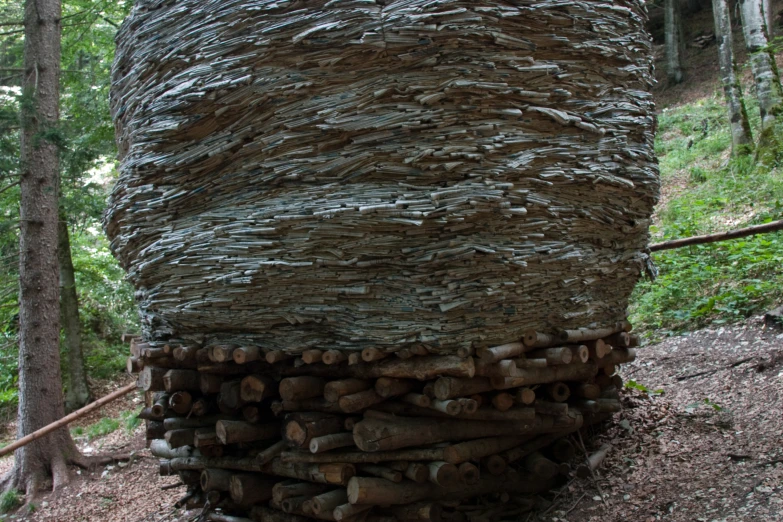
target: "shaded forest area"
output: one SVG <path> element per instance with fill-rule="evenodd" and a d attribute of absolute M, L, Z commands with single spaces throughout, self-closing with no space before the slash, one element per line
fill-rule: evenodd
<path fill-rule="evenodd" d="M 721 82 L 726 83 L 719 62 L 720 35 L 716 35 L 713 6 L 724 3 L 689 0 L 676 3 L 669 0 L 650 4 L 650 29 L 655 39 L 658 84 L 655 93 L 660 113 L 657 146 L 664 189 L 652 231 L 653 242 L 732 229 L 783 218 L 783 181 L 779 156 L 760 151 L 756 144 L 771 135 L 772 144 L 764 149 L 777 151 L 777 120 L 771 121 L 772 134 L 766 134 L 754 73 L 743 34 L 740 3 L 728 3 L 737 85 L 742 89 L 750 139 L 738 140 Z M 57 146 L 60 159 L 60 271 L 62 332 L 61 337 L 62 369 L 68 409 L 74 409 L 107 391 L 107 383 L 124 382 L 126 350 L 122 334 L 139 331 L 132 291 L 108 249 L 99 220 L 116 173 L 113 128 L 107 107 L 114 34 L 130 7 L 130 1 L 64 1 L 62 25 L 62 72 L 60 84 L 60 123 L 44 137 Z M 638 286 L 631 304 L 632 322 L 651 342 L 704 327 L 717 331 L 772 308 L 783 300 L 783 236 L 778 233 L 712 245 L 694 246 L 653 256 L 660 272 L 657 281 L 646 280 Z M 25 102 L 21 86 L 23 67 L 23 6 L 11 0 L 0 0 L 0 265 L 0 412 L 7 425 L 5 440 L 13 439 L 18 392 L 19 164 L 20 113 Z M 627 419 L 645 425 L 638 412 L 669 418 L 660 408 L 671 409 L 674 424 L 683 420 L 677 410 L 720 425 L 720 411 L 741 409 L 744 403 L 719 398 L 717 390 L 702 398 L 694 389 L 674 391 L 680 366 L 649 369 L 650 356 L 629 369 L 631 386 Z M 71 433 L 82 451 L 100 441 L 116 452 L 143 446 L 134 415 L 139 403 L 131 399 L 73 427 Z M 76 520 L 106 519 L 122 501 L 114 496 L 89 512 L 35 503 L 43 519 Z M 780 59 L 782 2 L 771 2 L 771 39 L 762 49 Z M 764 439 L 754 451 L 726 450 L 728 460 L 744 465 L 766 451 L 770 461 L 780 457 L 770 450 L 778 441 Z M 176 519 L 164 505 L 178 496 L 168 492 L 145 501 L 152 520 Z M 556 503 L 545 507 L 569 520 L 590 520 L 603 503 L 600 499 L 569 514 Z M 154 472 L 143 458 L 131 466 L 138 494 Z M 0 498 L 0 510 L 14 510 L 23 499 L 13 490 Z M 77 481 L 73 488 L 106 486 L 98 498 L 117 484 L 100 482 L 100 470 L 92 481 Z M 639 431 L 614 428 L 628 444 L 651 444 L 647 438 L 632 439 Z M 761 361 L 773 360 L 781 339 L 772 334 Z M 667 38 L 666 7 L 679 13 L 672 25 L 677 37 Z M 655 349 L 659 359 L 677 348 L 670 339 Z M 749 368 L 736 381 L 771 375 Z M 677 49 L 679 73 L 671 73 L 671 46 Z M 640 511 L 620 510 L 607 519 L 622 520 Z M 142 519 L 134 507 L 128 507 L 122 520 Z M 716 478 L 732 472 L 719 463 L 712 467 Z M 737 362 L 726 352 L 732 341 L 723 339 L 725 364 Z M 775 494 L 763 516 L 774 521 Z M 704 513 L 699 502 L 692 502 L 688 516 Z M 666 517 L 666 510 L 653 507 L 649 517 Z M 619 453 L 609 459 L 612 469 L 623 464 Z M 771 484 L 772 491 L 780 491 L 773 465 Z M 567 499 L 575 503 L 583 493 L 577 491 Z M 648 464 L 668 469 L 659 458 Z M 120 467 L 106 476 L 123 477 Z M 644 488 L 626 493 L 643 497 Z M 694 344 L 688 353 L 698 354 L 700 345 Z M 161 487 L 174 482 L 155 478 Z M 704 360 L 691 373 L 704 371 Z"/>

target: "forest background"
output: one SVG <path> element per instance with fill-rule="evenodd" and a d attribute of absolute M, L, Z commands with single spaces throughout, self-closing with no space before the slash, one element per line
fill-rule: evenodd
<path fill-rule="evenodd" d="M 115 31 L 132 6 L 130 1 L 68 0 L 63 2 L 62 63 L 60 125 L 46 138 L 57 144 L 61 159 L 61 285 L 63 297 L 73 288 L 78 299 L 63 298 L 62 364 L 69 409 L 84 405 L 95 382 L 118 377 L 124 371 L 127 347 L 121 335 L 139 330 L 132 288 L 124 281 L 124 274 L 110 254 L 99 220 L 116 175 L 116 152 L 108 100 Z M 759 224 L 783 218 L 783 173 L 780 158 L 763 159 L 749 147 L 746 154 L 732 153 L 732 130 L 720 79 L 712 2 L 695 0 L 662 0 L 650 3 L 650 29 L 656 39 L 659 121 L 656 149 L 660 161 L 663 191 L 652 232 L 654 242 Z M 738 321 L 768 309 L 783 299 L 783 235 L 777 233 L 716 244 L 691 247 L 653 255 L 660 272 L 657 281 L 643 280 L 632 297 L 631 322 L 651 340 L 711 324 Z M 18 0 L 0 0 L 0 418 L 12 420 L 16 412 L 18 365 L 19 130 L 23 49 L 23 4 Z M 761 125 L 759 106 L 739 18 L 738 4 L 730 3 L 735 58 L 752 134 L 758 138 Z M 769 9 L 773 37 L 765 51 L 781 55 L 780 3 L 773 2 Z M 678 57 L 677 74 L 670 67 L 673 52 Z M 667 7 L 677 13 L 667 26 Z M 67 317 L 77 317 L 69 330 Z"/>

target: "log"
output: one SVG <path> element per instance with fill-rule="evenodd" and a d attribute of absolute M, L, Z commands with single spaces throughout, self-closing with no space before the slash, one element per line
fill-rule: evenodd
<path fill-rule="evenodd" d="M 280 424 L 276 422 L 258 425 L 240 421 L 219 420 L 215 428 L 218 439 L 224 444 L 232 444 L 242 442 L 250 442 L 275 438 L 280 433 Z"/>
<path fill-rule="evenodd" d="M 490 379 L 481 377 L 471 378 L 440 377 L 434 384 L 434 394 L 437 399 L 442 400 L 446 400 L 461 397 L 465 397 L 494 390 L 493 389 Z"/>
<path fill-rule="evenodd" d="M 579 362 L 584 363 L 588 362 L 590 354 L 588 347 L 583 344 L 578 345 L 572 345 L 569 347 L 572 353 L 573 359 L 571 359 L 575 362 Z"/>
<path fill-rule="evenodd" d="M 415 382 L 408 380 L 398 379 L 386 377 L 380 377 L 375 383 L 374 387 L 377 394 L 381 397 L 386 398 L 403 395 L 412 391 L 416 387 Z"/>
<path fill-rule="evenodd" d="M 252 423 L 257 423 L 261 421 L 262 417 L 262 412 L 257 405 L 253 404 L 249 404 L 242 407 L 241 411 L 243 419 L 247 422 Z"/>
<path fill-rule="evenodd" d="M 589 363 L 585 364 L 575 364 L 556 366 L 533 370 L 517 369 L 518 374 L 514 377 L 491 377 L 492 385 L 497 389 L 506 389 L 539 384 L 561 381 L 586 381 L 591 379 L 597 374 L 598 368 L 595 364 Z"/>
<path fill-rule="evenodd" d="M 165 386 L 163 378 L 168 370 L 164 368 L 151 366 L 145 366 L 139 374 L 138 381 L 138 387 L 146 391 L 165 391 Z"/>
<path fill-rule="evenodd" d="M 320 514 L 332 513 L 337 507 L 348 502 L 347 492 L 344 488 L 340 488 L 328 492 L 322 493 L 312 497 L 312 507 L 313 513 L 317 515 Z"/>
<path fill-rule="evenodd" d="M 281 412 L 286 411 L 292 412 L 303 411 L 312 411 L 328 413 L 343 413 L 338 404 L 329 402 L 322 398 L 313 398 L 296 401 L 275 401 L 270 405 L 270 409 L 277 415 Z"/>
<path fill-rule="evenodd" d="M 472 415 L 478 412 L 479 404 L 476 400 L 468 398 L 458 398 L 457 401 L 462 409 L 462 413 L 468 415 Z"/>
<path fill-rule="evenodd" d="M 486 421 L 470 421 L 459 419 L 427 419 L 401 418 L 393 423 L 376 419 L 366 418 L 354 426 L 354 440 L 358 448 L 365 452 L 388 451 L 413 446 L 418 446 L 447 441 L 472 439 L 492 436 L 507 435 L 532 431 L 533 423 Z"/>
<path fill-rule="evenodd" d="M 725 232 L 703 235 L 667 241 L 655 244 L 649 246 L 649 251 L 654 252 L 678 248 L 700 244 L 705 244 L 733 239 L 759 234 L 768 233 L 783 230 L 783 220 L 778 220 L 767 223 L 743 228 Z"/>
<path fill-rule="evenodd" d="M 423 394 L 415 393 L 408 393 L 400 397 L 400 400 L 406 403 L 414 405 L 423 408 L 430 408 L 431 404 L 431 399 L 427 396 Z"/>
<path fill-rule="evenodd" d="M 224 380 L 222 376 L 218 375 L 211 374 L 205 373 L 200 373 L 200 384 L 199 388 L 201 392 L 205 395 L 216 394 L 220 392 L 221 386 Z"/>
<path fill-rule="evenodd" d="M 338 364 L 342 362 L 347 360 L 348 357 L 342 351 L 336 350 L 329 350 L 324 352 L 322 357 L 322 361 L 324 364 L 331 365 Z"/>
<path fill-rule="evenodd" d="M 629 333 L 623 331 L 611 335 L 605 338 L 604 342 L 609 345 L 616 348 L 626 348 L 630 347 L 631 341 L 631 337 Z"/>
<path fill-rule="evenodd" d="M 178 429 L 166 431 L 165 435 L 165 439 L 171 448 L 177 448 L 185 446 L 193 446 L 194 444 L 195 429 L 189 428 L 184 429 Z"/>
<path fill-rule="evenodd" d="M 378 349 L 373 347 L 369 347 L 362 350 L 361 355 L 361 359 L 365 362 L 371 362 L 379 360 L 386 358 L 389 354 Z"/>
<path fill-rule="evenodd" d="M 420 463 L 412 463 L 405 469 L 404 473 L 405 477 L 415 482 L 420 483 L 428 481 L 430 473 L 428 466 Z"/>
<path fill-rule="evenodd" d="M 246 403 L 241 397 L 241 380 L 232 380 L 230 381 L 224 381 L 221 385 L 218 400 L 218 406 L 223 410 L 228 410 L 230 411 L 239 409 Z"/>
<path fill-rule="evenodd" d="M 534 452 L 545 448 L 551 444 L 556 440 L 582 427 L 580 422 L 578 427 L 571 429 L 559 431 L 538 436 L 521 445 L 506 451 L 501 454 L 502 458 L 509 463 L 513 463 Z"/>
<path fill-rule="evenodd" d="M 530 351 L 527 355 L 527 359 L 545 359 L 548 365 L 559 365 L 571 363 L 574 355 L 570 347 L 555 347 L 553 348 L 547 348 Z"/>
<path fill-rule="evenodd" d="M 433 502 L 419 502 L 401 506 L 396 506 L 390 509 L 390 513 L 399 521 L 412 521 L 419 520 L 423 521 L 440 522 L 443 520 L 443 508 L 440 504 Z"/>
<path fill-rule="evenodd" d="M 309 497 L 301 496 L 296 497 L 290 497 L 282 501 L 280 504 L 281 509 L 286 513 L 304 513 L 306 514 L 308 510 L 304 507 L 306 502 L 310 501 Z"/>
<path fill-rule="evenodd" d="M 501 360 L 519 356 L 531 349 L 522 342 L 514 342 L 481 350 L 480 355 L 480 359 L 485 363 L 495 363 Z"/>
<path fill-rule="evenodd" d="M 544 358 L 519 358 L 515 359 L 512 359 L 517 368 L 527 369 L 540 368 L 544 368 L 548 366 L 547 360 Z"/>
<path fill-rule="evenodd" d="M 462 482 L 467 485 L 471 485 L 475 484 L 479 481 L 480 477 L 480 471 L 478 467 L 472 463 L 468 462 L 462 462 L 458 467 L 459 476 L 461 481 Z"/>
<path fill-rule="evenodd" d="M 249 375 L 240 380 L 240 397 L 243 402 L 260 402 L 265 399 L 271 397 L 276 396 L 278 392 L 278 385 L 272 378 L 260 375 Z"/>
<path fill-rule="evenodd" d="M 608 453 L 613 447 L 609 444 L 603 444 L 598 450 L 590 455 L 587 459 L 587 463 L 579 466 L 576 471 L 577 476 L 580 478 L 587 478 L 597 469 L 598 469 L 606 457 Z"/>
<path fill-rule="evenodd" d="M 533 408 L 536 413 L 553 416 L 562 416 L 568 414 L 568 404 L 564 402 L 551 402 L 538 399 L 533 403 Z"/>
<path fill-rule="evenodd" d="M 572 383 L 571 388 L 572 393 L 575 397 L 587 399 L 595 399 L 599 397 L 601 392 L 601 388 L 598 385 L 590 383 Z"/>
<path fill-rule="evenodd" d="M 556 461 L 562 463 L 571 461 L 576 455 L 576 449 L 572 443 L 565 438 L 560 438 L 552 443 L 549 450 Z"/>
<path fill-rule="evenodd" d="M 440 412 L 445 413 L 451 416 L 459 415 L 462 411 L 462 407 L 458 401 L 454 400 L 447 400 L 443 401 L 435 399 L 436 400 L 432 400 L 429 407 L 434 410 Z"/>
<path fill-rule="evenodd" d="M 272 489 L 275 484 L 274 479 L 260 474 L 234 474 L 230 480 L 230 492 L 232 500 L 237 503 L 243 505 L 251 505 L 269 501 L 272 497 Z"/>
<path fill-rule="evenodd" d="M 335 403 L 339 400 L 340 397 L 364 391 L 372 387 L 372 382 L 367 380 L 357 379 L 350 378 L 352 379 L 337 380 L 326 383 L 323 394 L 325 399 L 330 402 Z"/>
<path fill-rule="evenodd" d="M 617 365 L 633 362 L 636 358 L 636 349 L 632 348 L 626 349 L 617 349 L 613 350 L 605 357 L 595 363 L 602 368 L 612 365 L 616 366 Z"/>
<path fill-rule="evenodd" d="M 517 367 L 515 361 L 511 360 L 503 360 L 496 363 L 486 363 L 481 360 L 475 361 L 475 375 L 483 377 L 504 377 L 517 375 Z"/>
<path fill-rule="evenodd" d="M 603 359 L 607 355 L 612 351 L 612 346 L 607 344 L 601 339 L 589 341 L 584 342 L 586 347 L 587 345 L 589 357 L 595 360 Z"/>
<path fill-rule="evenodd" d="M 131 357 L 126 358 L 126 372 L 129 374 L 135 374 L 141 372 L 144 367 L 144 361 L 137 357 Z"/>
<path fill-rule="evenodd" d="M 348 368 L 353 375 L 353 377 L 367 379 L 385 377 L 390 377 L 402 379 L 413 379 L 423 381 L 431 380 L 441 376 L 448 376 L 472 378 L 477 373 L 473 357 L 462 358 L 455 356 L 425 356 L 406 360 L 394 358 L 368 364 L 359 364 Z"/>
<path fill-rule="evenodd" d="M 400 471 L 396 471 L 387 467 L 374 464 L 362 464 L 357 467 L 357 470 L 363 474 L 379 477 L 397 483 L 402 481 L 403 475 Z"/>
<path fill-rule="evenodd" d="M 163 424 L 166 430 L 192 428 L 214 427 L 215 423 L 220 420 L 227 419 L 228 417 L 224 415 L 212 415 L 214 416 L 198 417 L 170 417 L 165 419 Z"/>
<path fill-rule="evenodd" d="M 330 487 L 324 484 L 319 484 L 307 482 L 302 482 L 288 481 L 286 482 L 279 482 L 274 485 L 272 489 L 272 499 L 277 503 L 282 503 L 285 499 L 295 497 L 302 496 L 308 498 L 325 492 Z"/>
<path fill-rule="evenodd" d="M 492 455 L 482 460 L 484 466 L 491 475 L 497 476 L 501 475 L 506 472 L 507 467 L 507 463 L 501 456 L 497 455 Z"/>
<path fill-rule="evenodd" d="M 534 451 L 523 458 L 522 463 L 523 467 L 533 475 L 546 479 L 554 477 L 559 474 L 559 466 L 547 458 L 538 451 Z"/>
<path fill-rule="evenodd" d="M 283 438 L 292 446 L 302 448 L 308 448 L 311 440 L 315 437 L 338 433 L 343 431 L 343 418 L 319 412 L 297 412 L 286 415 L 283 425 Z"/>
<path fill-rule="evenodd" d="M 459 483 L 459 473 L 457 467 L 453 464 L 443 461 L 435 461 L 428 464 L 429 474 L 429 481 L 434 484 L 443 487 L 451 487 Z"/>
<path fill-rule="evenodd" d="M 240 364 L 245 364 L 262 359 L 264 355 L 261 349 L 257 346 L 243 346 L 235 349 L 232 353 L 232 358 L 235 363 Z"/>
<path fill-rule="evenodd" d="M 263 465 L 269 462 L 273 459 L 277 457 L 287 448 L 287 444 L 285 440 L 281 440 L 274 443 L 270 446 L 259 453 L 255 458 L 255 463 L 258 465 Z"/>
<path fill-rule="evenodd" d="M 217 345 L 211 347 L 211 357 L 214 362 L 224 362 L 233 360 L 233 353 L 237 347 L 233 345 Z"/>
<path fill-rule="evenodd" d="M 562 330 L 558 334 L 562 342 L 573 343 L 581 343 L 592 340 L 600 339 L 611 335 L 617 332 L 626 330 L 631 325 L 626 321 L 619 321 L 613 325 L 600 328 L 582 328 L 574 330 Z"/>
<path fill-rule="evenodd" d="M 475 420 L 502 421 L 517 421 L 521 422 L 532 421 L 535 417 L 535 412 L 533 408 L 529 408 L 515 407 L 505 412 L 500 412 L 493 407 L 487 406 L 478 407 L 475 412 L 471 413 L 462 412 L 456 415 L 451 415 L 429 408 L 423 408 L 415 406 L 411 404 L 399 403 L 389 401 L 376 406 L 375 410 L 382 412 L 411 417 L 418 417 Z M 370 412 L 364 412 L 366 416 Z"/>
<path fill-rule="evenodd" d="M 151 408 L 151 412 L 153 416 L 158 417 L 164 417 L 169 406 L 170 395 L 167 393 L 162 393 L 157 396 Z"/>
<path fill-rule="evenodd" d="M 287 354 L 281 350 L 272 350 L 265 355 L 266 362 L 270 364 L 274 364 L 289 359 L 293 358 L 293 355 Z"/>
<path fill-rule="evenodd" d="M 163 439 L 166 431 L 162 422 L 151 421 L 147 421 L 146 424 L 145 434 L 146 440 Z M 2 451 L 0 449 L 0 454 Z"/>
<path fill-rule="evenodd" d="M 459 484 L 446 488 L 432 484 L 422 484 L 406 481 L 397 484 L 378 478 L 354 477 L 349 481 L 347 490 L 349 502 L 353 504 L 374 505 L 403 505 L 425 500 L 455 499 L 470 498 L 486 494 L 506 491 L 516 493 L 534 493 L 547 489 L 551 486 L 551 482 L 523 476 L 520 480 L 512 481 L 508 480 L 504 477 L 482 476 L 476 484 L 470 486 Z"/>
<path fill-rule="evenodd" d="M 280 456 L 281 461 L 296 463 L 346 463 L 351 464 L 378 463 L 397 460 L 424 461 L 443 460 L 443 448 L 430 448 L 426 449 L 413 449 L 390 451 L 382 451 L 370 453 L 359 451 L 335 451 L 315 455 L 302 452 L 283 452 Z"/>
<path fill-rule="evenodd" d="M 533 404 L 536 399 L 536 395 L 535 391 L 529 388 L 525 387 L 521 387 L 515 391 L 514 396 L 515 401 L 520 404 L 528 405 Z"/>
<path fill-rule="evenodd" d="M 558 402 L 565 402 L 570 396 L 571 392 L 569 386 L 562 382 L 554 382 L 546 385 L 545 388 L 547 394 L 553 401 Z"/>
<path fill-rule="evenodd" d="M 508 410 L 514 406 L 515 402 L 513 397 L 511 394 L 504 392 L 495 395 L 492 399 L 492 404 L 498 411 L 503 412 Z"/>
<path fill-rule="evenodd" d="M 346 521 L 375 507 L 371 505 L 357 505 L 346 503 L 336 507 L 333 511 L 333 517 L 338 521 Z"/>
<path fill-rule="evenodd" d="M 558 344 L 558 337 L 556 336 L 532 330 L 527 330 L 523 336 L 523 343 L 530 348 L 540 348 L 553 346 Z"/>
<path fill-rule="evenodd" d="M 478 459 L 499 453 L 520 445 L 531 438 L 530 436 L 513 436 L 490 437 L 468 441 L 448 446 L 443 451 L 443 460 L 456 465 L 474 459 Z"/>
<path fill-rule="evenodd" d="M 198 448 L 220 444 L 217 434 L 215 429 L 211 427 L 206 427 L 204 428 L 196 428 L 194 435 L 194 446 Z"/>
<path fill-rule="evenodd" d="M 312 438 L 309 443 L 309 451 L 314 454 L 329 451 L 336 448 L 349 447 L 354 446 L 353 435 L 352 433 L 336 433 Z"/>
<path fill-rule="evenodd" d="M 349 395 L 342 396 L 338 401 L 338 404 L 341 410 L 346 413 L 353 413 L 361 411 L 380 403 L 387 399 L 377 394 L 374 389 L 369 389 L 364 391 Z"/>
<path fill-rule="evenodd" d="M 317 377 L 303 376 L 297 377 L 289 377 L 280 381 L 279 386 L 279 392 L 282 399 L 286 401 L 295 401 L 322 396 L 326 382 L 324 379 Z"/>
<path fill-rule="evenodd" d="M 321 362 L 323 355 L 323 351 L 318 349 L 312 349 L 308 350 L 304 350 L 301 354 L 302 361 L 306 364 L 313 364 Z"/>
<path fill-rule="evenodd" d="M 163 439 L 152 440 L 150 444 L 150 453 L 155 457 L 162 459 L 170 459 L 182 457 L 189 457 L 193 455 L 193 450 L 191 447 L 187 446 L 177 448 L 173 448 Z"/>
<path fill-rule="evenodd" d="M 201 471 L 200 478 L 200 483 L 202 490 L 207 491 L 213 490 L 224 491 L 230 491 L 231 478 L 235 474 L 232 472 L 227 470 L 216 468 L 208 468 Z"/>
<path fill-rule="evenodd" d="M 180 415 L 184 415 L 190 412 L 192 405 L 192 395 L 186 391 L 174 392 L 170 397 L 169 402 L 170 408 L 176 413 Z"/>

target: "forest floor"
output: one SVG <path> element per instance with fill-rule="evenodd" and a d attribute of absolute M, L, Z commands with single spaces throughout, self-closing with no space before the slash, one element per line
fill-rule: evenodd
<path fill-rule="evenodd" d="M 621 368 L 626 385 L 623 401 L 625 409 L 604 425 L 596 427 L 585 440 L 588 454 L 607 442 L 613 447 L 595 479 L 573 479 L 541 498 L 537 510 L 520 518 L 520 522 L 710 521 L 783 521 L 783 327 L 765 324 L 760 316 L 735 325 L 707 328 L 638 349 L 638 360 Z M 183 486 L 162 490 L 179 482 L 176 477 L 158 477 L 157 462 L 144 447 L 143 427 L 136 428 L 132 433 L 119 429 L 105 437 L 80 444 L 81 450 L 91 454 L 137 452 L 133 462 L 85 471 L 74 470 L 71 485 L 34 500 L 35 511 L 8 516 L 8 520 L 82 522 L 183 522 L 196 514 L 173 509 L 173 503 L 186 492 Z M 129 397 L 93 414 L 81 424 L 93 423 L 101 416 L 116 417 L 119 411 L 140 407 L 140 397 Z M 0 472 L 10 468 L 12 457 L 0 461 Z"/>

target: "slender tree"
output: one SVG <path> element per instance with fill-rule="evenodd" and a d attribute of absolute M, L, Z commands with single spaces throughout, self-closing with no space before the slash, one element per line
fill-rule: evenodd
<path fill-rule="evenodd" d="M 57 250 L 58 244 L 58 153 L 55 136 L 59 115 L 59 99 L 61 12 L 60 0 L 28 0 L 25 5 L 24 26 L 24 72 L 21 115 L 20 236 L 19 293 L 20 299 L 18 436 L 22 437 L 62 417 L 64 413 L 59 351 L 59 283 Z M 55 489 L 68 481 L 67 462 L 80 457 L 66 427 L 15 451 L 15 467 L 6 478 L 9 485 L 34 495 L 51 473 Z"/>
<path fill-rule="evenodd" d="M 715 28 L 715 33 L 718 47 L 720 76 L 728 109 L 732 143 L 732 153 L 736 156 L 752 152 L 753 146 L 752 135 L 740 83 L 737 76 L 733 52 L 730 14 L 726 0 L 712 0 Z"/>
<path fill-rule="evenodd" d="M 742 21 L 744 38 L 749 56 L 756 89 L 756 93 L 759 103 L 761 122 L 757 146 L 757 155 L 762 162 L 769 163 L 775 160 L 780 152 L 778 132 L 783 116 L 783 93 L 774 55 L 768 44 L 766 25 L 762 4 L 762 0 L 739 0 Z"/>
<path fill-rule="evenodd" d="M 60 286 L 60 315 L 68 359 L 67 363 L 68 373 L 67 388 L 65 400 L 65 408 L 68 412 L 73 411 L 87 404 L 91 398 L 86 378 L 81 336 L 81 325 L 79 315 L 79 309 L 74 270 L 72 259 L 68 225 L 65 215 L 61 213 L 58 225 L 58 247 Z"/>
<path fill-rule="evenodd" d="M 681 83 L 684 79 L 684 74 L 682 61 L 683 47 L 683 31 L 680 13 L 679 0 L 665 0 L 664 7 L 664 20 L 665 50 L 667 71 L 667 78 L 670 85 Z"/>

